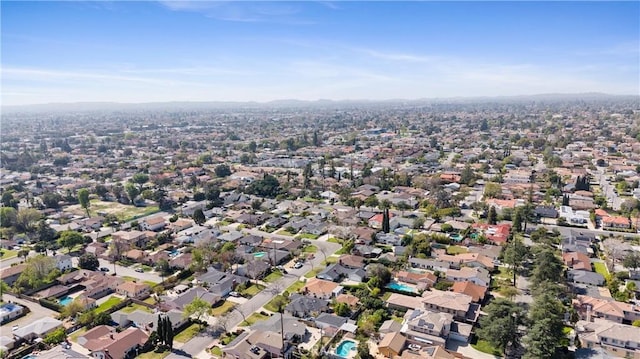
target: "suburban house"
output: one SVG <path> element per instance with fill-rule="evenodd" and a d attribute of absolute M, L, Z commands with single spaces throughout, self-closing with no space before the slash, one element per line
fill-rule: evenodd
<path fill-rule="evenodd" d="M 44 317 L 39 319 L 38 319 L 33 322 L 15 330 L 11 333 L 16 337 L 28 341 L 38 338 L 44 338 L 48 334 L 52 332 L 57 329 L 62 327 L 62 321 L 49 317 Z"/>
<path fill-rule="evenodd" d="M 622 324 L 630 324 L 634 321 L 640 319 L 640 308 L 632 304 L 616 301 L 611 299 L 609 300 L 582 295 L 578 295 L 573 301 L 573 305 L 581 316 L 581 318 L 588 320 L 595 317 Z"/>
<path fill-rule="evenodd" d="M 91 352 L 91 357 L 97 359 L 122 359 L 136 355 L 138 350 L 147 342 L 149 336 L 142 330 L 138 328 L 128 328 L 121 332 L 112 332 L 110 327 L 104 326 L 98 326 L 86 332 L 77 342 Z"/>
<path fill-rule="evenodd" d="M 420 309 L 408 310 L 404 317 L 404 323 L 402 331 L 409 341 L 419 345 L 432 344 L 445 346 L 449 339 L 459 341 L 464 343 L 468 342 L 471 335 L 472 325 L 455 322 L 452 313 L 436 312 Z"/>
<path fill-rule="evenodd" d="M 337 296 L 342 293 L 343 287 L 334 282 L 320 279 L 316 278 L 310 278 L 302 289 L 302 292 L 305 294 L 317 298 L 326 299 L 330 299 Z"/>
<path fill-rule="evenodd" d="M 417 268 L 427 270 L 436 270 L 441 272 L 445 272 L 452 267 L 450 262 L 441 261 L 436 259 L 428 259 L 412 257 L 413 258 L 409 258 L 409 263 L 413 268 Z"/>
<path fill-rule="evenodd" d="M 627 217 L 617 216 L 608 216 L 610 217 L 606 217 L 602 218 L 601 223 L 603 228 L 611 228 L 626 229 L 631 228 L 631 222 Z"/>
<path fill-rule="evenodd" d="M 129 281 L 121 284 L 116 288 L 116 292 L 127 297 L 141 299 L 148 297 L 151 292 L 151 287 L 145 283 L 141 283 L 133 281 Z"/>
<path fill-rule="evenodd" d="M 56 262 L 56 266 L 59 270 L 63 272 L 65 271 L 73 268 L 72 260 L 71 256 L 64 254 L 60 255 L 53 256 Z"/>
<path fill-rule="evenodd" d="M 479 316 L 480 308 L 478 304 L 473 303 L 473 298 L 468 295 L 459 293 L 436 290 L 437 289 L 432 289 L 429 291 L 425 291 L 422 295 L 421 301 L 423 305 L 422 307 L 428 310 L 453 314 L 456 320 L 471 322 L 475 322 Z"/>
<path fill-rule="evenodd" d="M 160 231 L 164 229 L 166 225 L 166 222 L 164 218 L 160 216 L 155 216 L 147 218 L 140 222 L 140 226 L 142 230 L 147 231 L 156 231 L 154 232 Z"/>
<path fill-rule="evenodd" d="M 599 347 L 603 349 L 606 353 L 615 357 L 640 359 L 640 327 L 636 327 L 612 322 L 607 320 L 597 319 L 593 321 L 578 321 L 576 325 L 578 337 L 582 347 L 591 349 Z"/>
<path fill-rule="evenodd" d="M 345 267 L 339 263 L 333 263 L 327 267 L 321 272 L 316 275 L 316 278 L 327 280 L 335 282 L 339 282 L 343 279 L 346 279 L 357 282 L 363 282 L 366 276 L 366 272 L 362 269 L 358 268 L 354 269 Z"/>
<path fill-rule="evenodd" d="M 280 357 L 284 351 L 285 358 L 288 358 L 292 349 L 288 341 L 284 341 L 284 349 L 281 334 L 270 331 L 263 331 L 253 330 L 242 333 L 231 342 L 224 347 L 223 351 L 225 359 L 243 359 L 247 358 L 256 359 L 263 359 L 275 357 Z"/>
<path fill-rule="evenodd" d="M 571 270 L 567 271 L 567 279 L 574 283 L 581 284 L 585 284 L 595 286 L 601 286 L 605 283 L 605 278 L 599 273 L 594 272 L 590 271 L 571 269 Z"/>
<path fill-rule="evenodd" d="M 378 351 L 386 357 L 390 358 L 394 358 L 399 357 L 407 342 L 406 337 L 402 334 L 398 332 L 387 332 L 378 344 Z"/>
<path fill-rule="evenodd" d="M 438 278 L 433 273 L 429 272 L 420 273 L 405 271 L 399 271 L 394 274 L 396 281 L 408 283 L 416 285 L 419 290 L 423 290 L 427 289 L 431 287 L 436 283 Z"/>
<path fill-rule="evenodd" d="M 579 270 L 592 271 L 591 260 L 589 256 L 584 253 L 578 252 L 564 252 L 562 255 L 563 263 L 568 267 L 575 270 Z"/>
<path fill-rule="evenodd" d="M 296 317 L 304 318 L 309 317 L 316 317 L 321 313 L 330 311 L 329 301 L 324 299 L 315 298 L 298 294 L 291 294 L 289 298 L 290 300 L 289 304 L 284 309 L 286 313 Z"/>
<path fill-rule="evenodd" d="M 460 282 L 454 282 L 453 286 L 451 287 L 451 291 L 457 293 L 465 294 L 472 297 L 473 302 L 480 303 L 484 301 L 488 288 L 484 286 L 478 285 L 472 282 L 468 281 L 464 281 Z"/>
<path fill-rule="evenodd" d="M 486 269 L 482 268 L 463 267 L 459 269 L 450 269 L 446 271 L 446 279 L 453 282 L 464 281 L 468 281 L 481 286 L 488 287 L 490 283 L 490 274 Z"/>
<path fill-rule="evenodd" d="M 134 246 L 140 248 L 144 248 L 146 245 L 147 236 L 144 232 L 136 230 L 129 231 L 117 231 L 112 234 L 112 240 L 115 241 L 125 243 L 130 246 Z"/>

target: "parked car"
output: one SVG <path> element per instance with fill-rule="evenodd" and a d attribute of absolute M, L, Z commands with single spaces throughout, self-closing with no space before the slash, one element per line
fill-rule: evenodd
<path fill-rule="evenodd" d="M 142 273 L 145 271 L 141 268 L 137 268 L 136 267 L 135 272 Z"/>
<path fill-rule="evenodd" d="M 109 268 L 105 267 L 100 267 L 99 270 L 103 272 L 108 272 L 110 271 Z"/>
<path fill-rule="evenodd" d="M 240 297 L 240 294 L 238 292 L 234 291 L 233 291 L 228 294 L 231 296 L 236 297 Z"/>
<path fill-rule="evenodd" d="M 294 267 L 295 269 L 299 269 L 303 267 L 303 263 L 299 262 L 295 263 Z"/>

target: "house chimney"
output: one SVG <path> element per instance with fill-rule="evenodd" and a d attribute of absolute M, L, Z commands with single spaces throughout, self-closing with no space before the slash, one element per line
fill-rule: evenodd
<path fill-rule="evenodd" d="M 592 320 L 592 307 L 589 303 L 587 306 L 586 315 L 586 320 L 587 322 L 591 322 Z"/>

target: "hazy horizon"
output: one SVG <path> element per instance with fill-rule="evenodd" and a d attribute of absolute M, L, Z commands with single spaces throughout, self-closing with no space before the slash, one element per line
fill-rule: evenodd
<path fill-rule="evenodd" d="M 524 96 L 597 93 L 628 96 L 640 95 L 640 2 L 482 2 L 244 2 L 162 1 L 158 2 L 2 2 L 2 106 L 78 103 L 108 103 L 131 104 L 178 102 L 267 102 L 289 100 L 312 101 L 375 101 Z"/>

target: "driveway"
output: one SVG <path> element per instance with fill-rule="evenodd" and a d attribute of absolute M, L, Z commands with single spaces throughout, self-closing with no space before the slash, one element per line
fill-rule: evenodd
<path fill-rule="evenodd" d="M 492 359 L 501 358 L 496 356 L 479 351 L 473 348 L 470 343 L 465 343 L 459 342 L 452 340 L 448 340 L 447 343 L 446 349 L 454 351 L 464 355 L 470 358 L 479 359 Z"/>

